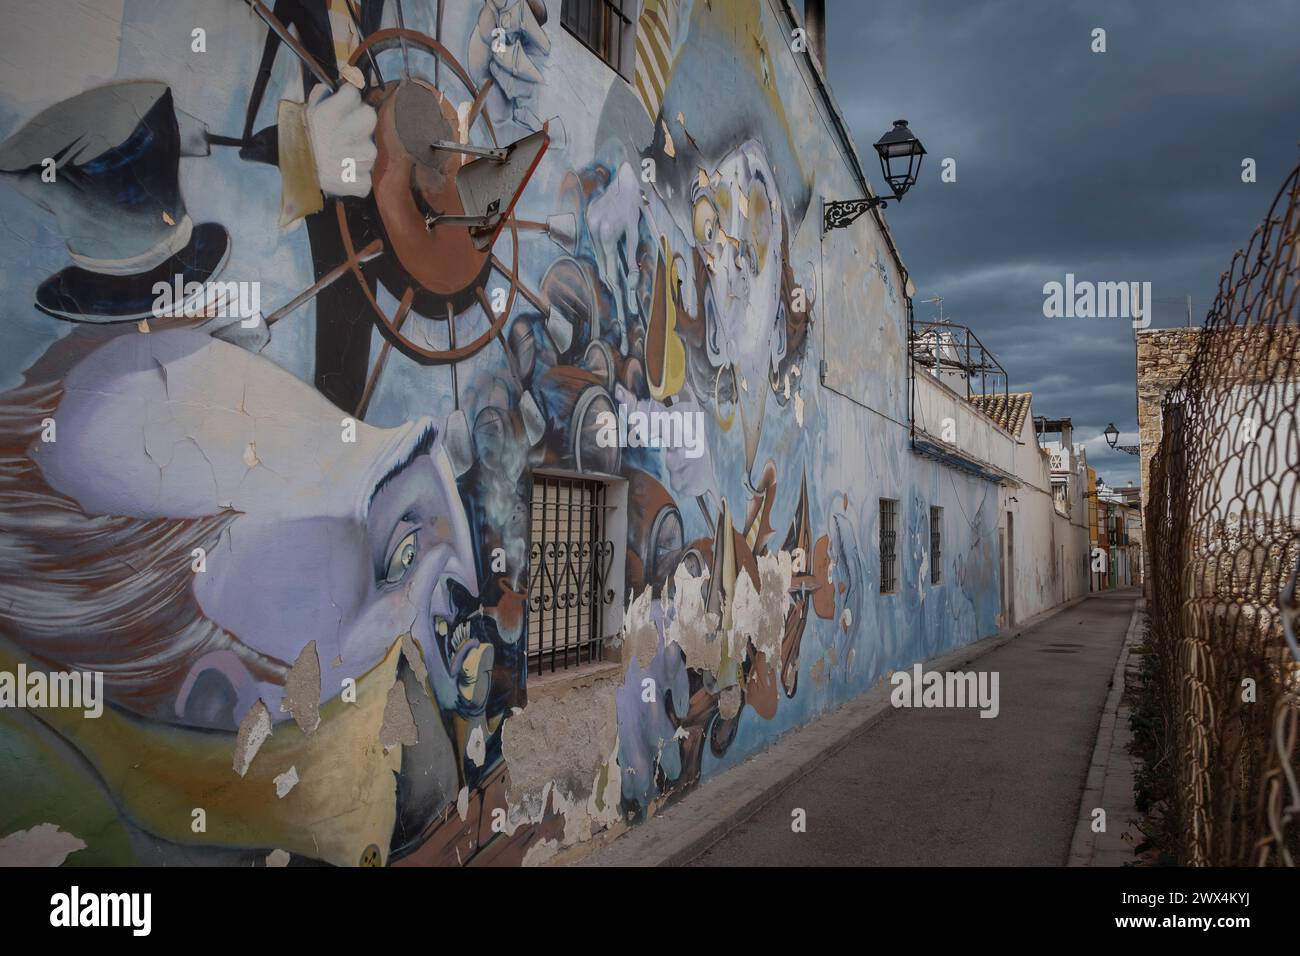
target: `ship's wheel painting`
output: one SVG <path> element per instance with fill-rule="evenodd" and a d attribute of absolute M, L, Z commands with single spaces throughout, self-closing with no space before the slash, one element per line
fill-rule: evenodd
<path fill-rule="evenodd" d="M 520 297 L 545 313 L 544 298 L 519 280 L 519 231 L 542 225 L 516 221 L 512 211 L 551 140 L 546 127 L 511 143 L 502 144 L 483 105 L 493 83 L 490 77 L 477 85 L 449 50 L 432 36 L 402 27 L 374 31 L 353 51 L 343 78 L 334 82 L 264 5 L 254 3 L 254 10 L 318 78 L 334 87 L 350 81 L 362 86 L 362 97 L 377 113 L 372 194 L 364 199 L 339 198 L 332 200 L 346 258 L 266 320 L 269 327 L 335 281 L 358 282 L 386 344 L 371 367 L 356 413 L 363 417 L 393 348 L 419 364 L 453 366 L 453 389 L 457 389 L 454 366 L 497 341 L 505 348 L 503 329 Z M 400 72 L 389 76 L 380 71 L 379 56 L 385 53 L 400 54 Z M 368 277 L 396 301 L 387 308 Z"/>

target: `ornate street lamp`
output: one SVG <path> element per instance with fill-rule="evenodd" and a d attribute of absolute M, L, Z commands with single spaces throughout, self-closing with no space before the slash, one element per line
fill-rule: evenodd
<path fill-rule="evenodd" d="M 1107 443 L 1111 449 L 1123 452 L 1132 455 L 1139 455 L 1141 450 L 1140 446 L 1126 445 L 1118 445 L 1117 441 L 1120 433 L 1112 421 L 1104 432 Z"/>
<path fill-rule="evenodd" d="M 916 183 L 922 159 L 926 151 L 921 143 L 908 128 L 906 119 L 895 120 L 892 129 L 885 133 L 874 145 L 880 159 L 882 174 L 893 191 L 892 195 L 884 197 L 869 197 L 852 200 L 824 202 L 824 231 L 847 226 L 868 210 L 877 206 L 884 208 L 889 200 L 901 200 L 904 194 Z"/>
<path fill-rule="evenodd" d="M 916 183 L 923 156 L 927 152 L 908 127 L 907 120 L 895 120 L 892 128 L 873 145 L 879 155 L 884 177 L 894 191 L 894 198 L 899 200 Z"/>

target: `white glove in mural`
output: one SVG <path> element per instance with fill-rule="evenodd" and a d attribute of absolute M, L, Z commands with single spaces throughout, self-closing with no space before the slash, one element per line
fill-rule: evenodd
<path fill-rule="evenodd" d="M 320 186 L 325 195 L 364 197 L 371 192 L 371 172 L 377 153 L 373 138 L 377 115 L 374 109 L 361 101 L 358 88 L 346 82 L 338 91 L 331 94 L 322 83 L 314 87 L 307 101 L 306 120 Z"/>

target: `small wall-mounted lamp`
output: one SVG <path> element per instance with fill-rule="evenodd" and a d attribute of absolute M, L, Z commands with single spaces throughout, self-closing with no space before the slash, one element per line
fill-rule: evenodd
<path fill-rule="evenodd" d="M 1123 452 L 1132 455 L 1140 455 L 1141 451 L 1140 446 L 1128 445 L 1118 445 L 1117 441 L 1120 433 L 1112 421 L 1104 432 L 1107 443 L 1111 449 Z"/>
<path fill-rule="evenodd" d="M 922 159 L 926 151 L 921 143 L 908 128 L 906 120 L 895 120 L 892 128 L 873 145 L 879 156 L 883 175 L 893 191 L 892 195 L 885 197 L 868 197 L 852 200 L 823 202 L 824 232 L 849 225 L 868 210 L 877 206 L 884 208 L 889 200 L 901 200 L 904 194 L 916 183 Z"/>

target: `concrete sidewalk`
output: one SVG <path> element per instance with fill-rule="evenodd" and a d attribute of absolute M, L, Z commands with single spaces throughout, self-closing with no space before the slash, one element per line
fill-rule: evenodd
<path fill-rule="evenodd" d="M 1069 866 L 1122 866 L 1135 861 L 1134 850 L 1144 839 L 1136 824 L 1142 819 L 1136 805 L 1135 785 L 1136 759 L 1129 751 L 1134 740 L 1129 720 L 1137 703 L 1141 684 L 1141 657 L 1137 650 L 1142 642 L 1146 616 L 1144 600 L 1139 598 L 1118 660 L 1102 717 L 1082 799 L 1069 860 Z M 1100 833 L 1094 830 L 1093 810 L 1102 808 L 1106 814 L 1106 829 Z"/>
<path fill-rule="evenodd" d="M 927 670 L 997 671 L 1000 676 L 1000 714 L 994 719 L 980 718 L 977 709 L 894 709 L 889 705 L 887 684 L 781 739 L 769 750 L 713 780 L 583 862 L 587 865 L 1065 865 L 1105 703 L 1138 593 L 1132 590 L 1096 595 L 1025 625 L 1019 631 L 983 641 L 925 664 Z M 806 813 L 806 832 L 792 832 L 792 811 Z"/>

